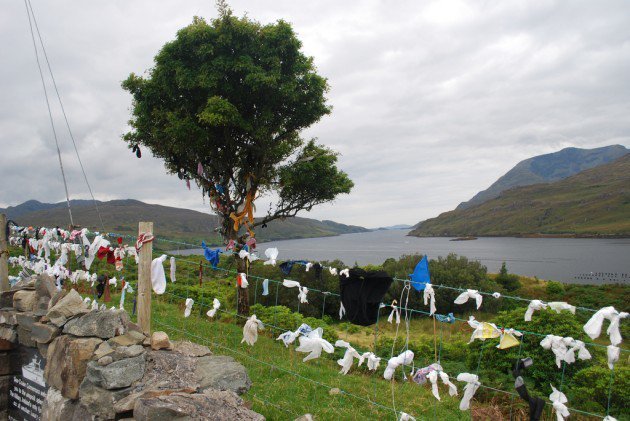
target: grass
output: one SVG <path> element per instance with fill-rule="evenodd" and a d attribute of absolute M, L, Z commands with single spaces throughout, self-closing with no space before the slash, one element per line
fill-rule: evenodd
<path fill-rule="evenodd" d="M 409 413 L 418 419 L 460 420 L 472 418 L 470 411 L 463 412 L 458 409 L 459 400 L 463 393 L 462 384 L 455 381 L 456 374 L 465 371 L 473 372 L 462 360 L 443 355 L 442 364 L 459 388 L 459 397 L 449 397 L 445 385 L 440 385 L 441 402 L 433 398 L 429 385 L 419 385 L 402 379 L 402 368 L 398 369 L 393 383 L 381 378 L 390 353 L 380 349 L 379 356 L 384 357 L 377 373 L 369 372 L 365 366 L 357 367 L 356 362 L 347 376 L 341 375 L 336 360 L 342 357 L 342 351 L 338 350 L 332 355 L 324 354 L 317 360 L 301 362 L 305 355 L 294 350 L 294 346 L 287 348 L 274 339 L 282 332 L 268 325 L 253 348 L 241 343 L 243 320 L 235 316 L 235 290 L 233 277 L 218 271 L 205 272 L 202 287 L 198 286 L 198 264 L 182 262 L 177 266 L 177 283 L 167 285 L 167 294 L 153 297 L 152 314 L 152 330 L 165 330 L 173 340 L 184 339 L 207 345 L 215 354 L 232 356 L 246 367 L 253 382 L 252 389 L 242 397 L 254 410 L 273 420 L 294 419 L 305 413 L 310 413 L 320 420 L 344 420 L 382 418 L 395 418 L 394 403 L 396 410 Z M 512 403 L 511 396 L 486 389 L 479 389 L 471 405 L 474 419 L 509 419 L 510 411 L 524 419 L 524 405 L 517 398 Z M 374 327 L 362 327 L 333 321 L 328 327 L 334 335 L 351 343 L 361 352 L 375 349 Z M 416 364 L 426 365 L 432 362 L 434 342 L 432 319 L 420 318 L 411 320 L 409 329 L 410 337 L 416 344 L 426 345 L 430 350 L 428 356 L 415 358 Z M 467 342 L 471 331 L 465 323 L 457 323 L 453 325 L 437 324 L 445 344 Z M 384 308 L 377 326 L 378 338 L 393 338 L 396 334 L 396 325 L 387 323 L 385 319 L 390 309 Z M 547 283 L 538 279 L 524 285 L 523 291 L 539 297 L 547 290 Z M 218 297 L 222 304 L 217 320 L 210 320 L 205 314 L 214 297 Z M 112 267 L 96 260 L 91 271 L 121 277 Z M 184 300 L 192 293 L 196 300 L 190 318 L 183 318 Z M 136 265 L 130 264 L 122 271 L 135 288 Z M 131 315 L 135 293 L 127 299 L 126 308 Z M 88 285 L 78 285 L 79 293 L 92 295 Z M 479 364 L 484 365 L 492 360 L 486 355 L 479 354 Z M 490 321 L 494 314 L 476 314 L 479 319 Z M 119 294 L 113 292 L 111 305 L 119 302 Z M 399 339 L 405 336 L 404 324 L 400 324 Z M 338 388 L 342 393 L 330 395 L 331 388 Z M 395 355 L 405 349 L 397 344 Z M 492 385 L 493 378 L 486 378 L 485 385 Z M 10 274 L 15 275 L 18 268 L 12 268 Z M 571 418 L 585 419 L 574 413 Z M 20 252 L 16 249 L 11 249 L 13 255 Z M 411 368 L 405 366 L 404 371 L 408 373 Z"/>

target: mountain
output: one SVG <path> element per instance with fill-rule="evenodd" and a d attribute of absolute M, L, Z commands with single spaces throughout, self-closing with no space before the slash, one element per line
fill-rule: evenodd
<path fill-rule="evenodd" d="M 399 230 L 410 229 L 414 227 L 412 225 L 404 224 L 396 224 L 398 225 L 394 225 L 385 227 L 381 227 L 373 229 L 373 231 L 386 230 Z"/>
<path fill-rule="evenodd" d="M 617 160 L 582 172 L 559 181 L 515 188 L 504 191 L 498 197 L 472 207 L 450 211 L 423 222 L 408 235 L 417 236 L 523 236 L 540 235 L 615 236 L 630 237 L 630 153 Z"/>
<path fill-rule="evenodd" d="M 621 145 L 612 145 L 604 147 L 592 149 L 566 148 L 557 152 L 533 157 L 520 162 L 513 168 L 500 178 L 487 189 L 478 193 L 469 201 L 460 203 L 456 209 L 461 210 L 477 205 L 499 196 L 504 191 L 514 187 L 531 185 L 540 183 L 557 181 L 569 177 L 587 169 L 611 162 L 628 153 L 628 149 Z"/>
<path fill-rule="evenodd" d="M 217 226 L 217 216 L 191 210 L 144 203 L 140 201 L 128 199 L 103 202 L 97 201 L 105 229 L 109 232 L 136 235 L 139 221 L 153 221 L 156 235 L 168 238 L 197 244 L 202 240 L 216 243 L 219 239 L 214 230 Z M 295 217 L 270 222 L 266 228 L 257 227 L 256 236 L 259 241 L 332 236 L 346 233 L 365 232 L 370 231 L 362 227 L 342 224 L 331 221 L 319 221 L 314 219 Z M 69 220 L 66 202 L 51 204 L 30 200 L 19 205 L 0 210 L 19 224 L 35 226 L 68 226 Z M 71 206 L 74 222 L 90 229 L 101 231 L 101 226 L 93 202 L 89 200 L 71 200 Z"/>

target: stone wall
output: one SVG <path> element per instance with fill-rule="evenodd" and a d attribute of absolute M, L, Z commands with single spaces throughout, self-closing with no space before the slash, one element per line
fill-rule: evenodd
<path fill-rule="evenodd" d="M 0 419 L 31 419 L 16 409 L 16 403 L 35 419 L 48 420 L 99 420 L 122 419 L 148 420 L 201 419 L 226 420 L 264 420 L 263 416 L 251 410 L 239 396 L 250 388 L 251 382 L 244 367 L 229 356 L 213 355 L 207 347 L 189 342 L 171 342 L 165 332 L 154 332 L 150 338 L 146 337 L 123 310 L 90 310 L 76 291 L 57 291 L 53 279 L 44 274 L 20 283 L 0 296 Z M 19 386 L 25 389 L 24 396 L 20 396 Z M 37 399 L 37 390 L 41 391 L 42 399 Z M 46 364 L 38 368 L 39 360 Z"/>

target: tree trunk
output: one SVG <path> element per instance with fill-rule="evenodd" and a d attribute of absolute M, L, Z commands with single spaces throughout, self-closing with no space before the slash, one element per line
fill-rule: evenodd
<path fill-rule="evenodd" d="M 238 233 L 229 228 L 227 238 L 235 241 L 234 258 L 236 260 L 237 270 L 238 273 L 244 273 L 248 276 L 248 262 L 247 258 L 243 259 L 240 258 L 237 253 L 243 245 L 239 243 Z M 248 288 L 242 288 L 237 284 L 237 314 L 245 316 L 249 316 L 249 299 Z"/>
<path fill-rule="evenodd" d="M 237 286 L 237 311 L 239 315 L 249 316 L 249 299 L 248 288 L 244 288 Z M 239 273 L 248 273 L 247 265 L 248 263 L 247 258 L 242 259 L 237 255 L 234 256 L 237 261 L 237 269 Z"/>

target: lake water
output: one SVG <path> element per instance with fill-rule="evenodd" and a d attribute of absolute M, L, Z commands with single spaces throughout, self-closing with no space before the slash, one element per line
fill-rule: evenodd
<path fill-rule="evenodd" d="M 348 234 L 335 237 L 289 240 L 260 243 L 258 249 L 260 255 L 264 255 L 264 250 L 269 247 L 277 247 L 280 251 L 278 260 L 299 259 L 317 261 L 338 259 L 349 265 L 381 264 L 386 258 L 397 258 L 404 254 L 422 253 L 434 258 L 454 253 L 479 261 L 486 266 L 491 273 L 498 273 L 502 262 L 506 263 L 509 272 L 544 279 L 550 279 L 573 283 L 630 283 L 630 239 L 525 238 L 499 237 L 485 238 L 469 241 L 452 241 L 448 238 L 436 237 L 423 238 L 407 236 L 408 230 L 384 230 L 366 233 Z M 199 250 L 189 252 L 200 254 Z"/>

